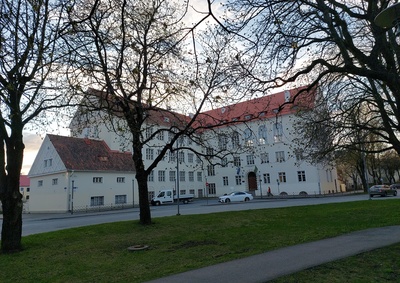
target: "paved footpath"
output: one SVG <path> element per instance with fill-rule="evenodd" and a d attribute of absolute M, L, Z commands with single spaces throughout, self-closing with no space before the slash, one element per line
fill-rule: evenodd
<path fill-rule="evenodd" d="M 387 226 L 389 227 L 375 228 L 354 232 L 336 237 L 279 249 L 261 254 L 227 262 L 158 279 L 150 282 L 155 283 L 198 283 L 221 283 L 226 282 L 232 283 L 239 282 L 241 283 L 266 282 L 270 280 L 329 262 L 358 254 L 400 242 L 400 226 Z"/>

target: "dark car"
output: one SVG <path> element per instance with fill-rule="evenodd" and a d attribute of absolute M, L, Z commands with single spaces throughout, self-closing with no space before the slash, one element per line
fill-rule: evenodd
<path fill-rule="evenodd" d="M 372 197 L 375 195 L 385 196 L 390 195 L 396 196 L 397 194 L 397 189 L 394 187 L 386 185 L 373 185 L 369 190 L 370 197 Z"/>
<path fill-rule="evenodd" d="M 396 190 L 396 189 L 400 189 L 400 184 L 396 183 L 398 184 L 394 184 L 390 185 L 390 187 Z"/>

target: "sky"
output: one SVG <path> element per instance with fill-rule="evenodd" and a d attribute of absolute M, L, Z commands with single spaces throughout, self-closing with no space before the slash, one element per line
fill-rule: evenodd
<path fill-rule="evenodd" d="M 44 137 L 41 136 L 35 133 L 28 132 L 24 132 L 24 142 L 25 146 L 24 155 L 23 165 L 21 173 L 23 175 L 27 175 L 33 162 L 40 147 Z"/>
<path fill-rule="evenodd" d="M 24 141 L 25 147 L 23 164 L 21 174 L 23 175 L 27 175 L 33 163 L 38 151 L 39 150 L 45 136 L 44 134 L 39 134 L 31 132 L 25 131 L 24 134 Z M 208 5 L 206 0 L 191 0 L 190 3 L 195 10 L 203 12 L 207 12 Z M 185 20 L 190 24 L 194 23 L 202 17 L 201 15 L 197 14 L 193 9 L 189 9 L 189 12 Z M 222 11 L 219 10 L 220 6 L 219 7 L 221 1 L 214 1 L 213 7 L 217 15 Z M 61 135 L 69 135 L 65 133 Z M 51 132 L 47 132 L 50 134 Z"/>

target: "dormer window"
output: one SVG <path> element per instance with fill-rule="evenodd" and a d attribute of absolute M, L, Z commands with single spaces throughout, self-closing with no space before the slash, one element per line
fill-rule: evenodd
<path fill-rule="evenodd" d="M 103 162 L 107 162 L 108 161 L 108 157 L 106 156 L 99 156 L 98 159 L 99 157 L 99 161 Z"/>

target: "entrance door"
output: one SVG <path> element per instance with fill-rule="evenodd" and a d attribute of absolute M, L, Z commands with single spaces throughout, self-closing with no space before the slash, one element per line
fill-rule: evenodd
<path fill-rule="evenodd" d="M 248 188 L 250 192 L 255 192 L 253 191 L 257 190 L 257 177 L 255 173 L 254 172 L 250 172 L 248 175 Z"/>

